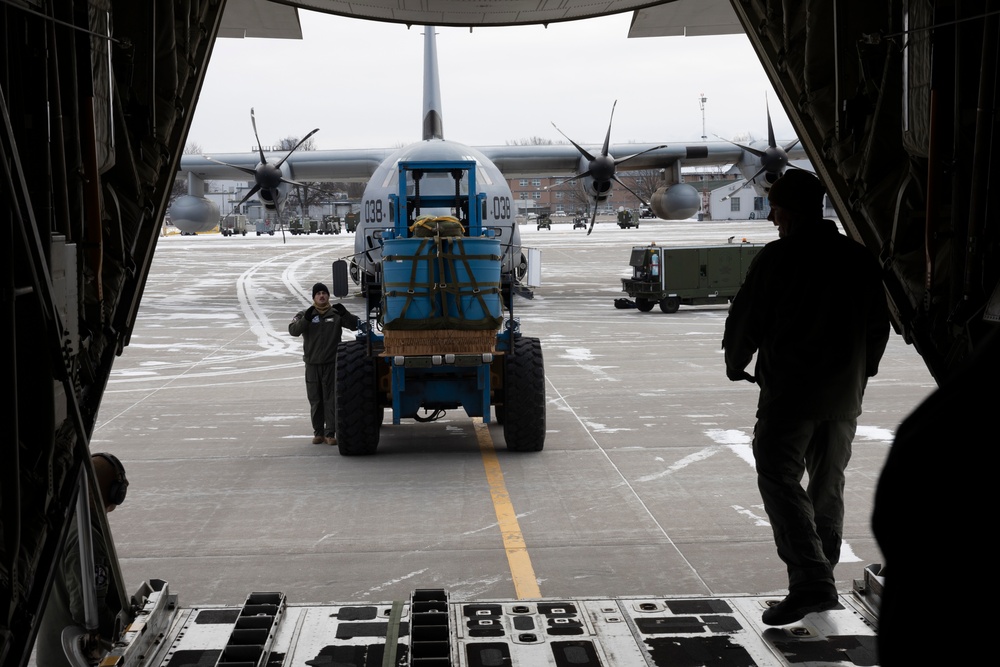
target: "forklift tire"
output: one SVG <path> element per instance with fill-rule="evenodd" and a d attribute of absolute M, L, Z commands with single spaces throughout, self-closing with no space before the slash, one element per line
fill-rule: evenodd
<path fill-rule="evenodd" d="M 505 406 L 498 404 L 493 406 L 494 408 L 495 423 L 502 425 L 504 423 L 505 413 Z"/>
<path fill-rule="evenodd" d="M 384 411 L 378 400 L 375 360 L 366 356 L 366 343 L 361 339 L 341 343 L 338 349 L 336 381 L 336 436 L 340 454 L 346 456 L 375 454 L 379 441 L 379 433 Z"/>
<path fill-rule="evenodd" d="M 663 313 L 671 314 L 677 312 L 681 301 L 675 297 L 667 297 L 659 303 L 660 308 Z"/>
<path fill-rule="evenodd" d="M 545 378 L 542 351 L 539 339 L 522 337 L 514 340 L 512 354 L 505 355 L 505 397 L 503 409 L 503 428 L 507 449 L 520 452 L 539 451 L 543 449 L 546 430 Z"/>
<path fill-rule="evenodd" d="M 639 311 L 644 312 L 650 312 L 653 308 L 656 302 L 652 301 L 642 298 L 636 298 L 636 307 Z"/>

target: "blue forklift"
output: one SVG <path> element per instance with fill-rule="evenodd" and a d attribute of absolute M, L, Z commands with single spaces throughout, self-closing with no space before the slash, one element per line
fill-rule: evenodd
<path fill-rule="evenodd" d="M 340 343 L 337 362 L 337 443 L 342 456 L 375 454 L 385 410 L 391 408 L 393 425 L 409 418 L 423 423 L 440 418 L 445 410 L 463 408 L 467 415 L 490 423 L 491 405 L 509 450 L 523 452 L 543 450 L 545 434 L 545 385 L 541 341 L 522 335 L 513 312 L 512 276 L 502 276 L 502 255 L 497 231 L 483 225 L 486 196 L 477 193 L 475 161 L 400 161 L 398 193 L 390 196 L 391 226 L 380 231 L 381 259 L 374 278 L 366 283 L 366 312 L 357 338 Z M 454 191 L 448 194 L 421 194 L 421 181 L 432 173 L 438 182 L 445 175 L 454 180 Z M 342 297 L 348 293 L 348 263 L 339 259 L 333 266 L 335 296 Z"/>

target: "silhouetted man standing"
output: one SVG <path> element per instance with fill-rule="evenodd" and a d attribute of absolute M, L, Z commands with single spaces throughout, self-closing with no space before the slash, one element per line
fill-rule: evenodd
<path fill-rule="evenodd" d="M 838 604 L 833 570 L 839 559 L 843 527 L 845 474 L 867 378 L 875 375 L 888 339 L 888 317 L 879 266 L 864 247 L 839 233 L 834 222 L 822 218 L 823 187 L 810 173 L 792 169 L 776 181 L 769 194 L 771 212 L 768 218 L 778 227 L 779 239 L 768 244 L 754 260 L 727 319 L 723 342 L 728 379 L 756 381 L 760 389 L 753 445 L 759 487 L 780 558 L 788 565 L 789 596 L 763 613 L 763 623 L 780 626 L 798 621 L 807 613 L 831 609 Z M 754 377 L 745 370 L 756 352 L 757 358 Z M 809 484 L 804 490 L 800 481 L 808 470 Z"/>

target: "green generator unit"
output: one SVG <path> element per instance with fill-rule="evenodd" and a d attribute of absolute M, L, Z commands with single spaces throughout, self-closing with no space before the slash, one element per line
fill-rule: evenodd
<path fill-rule="evenodd" d="M 634 301 L 641 312 L 650 312 L 657 303 L 663 313 L 675 313 L 681 305 L 727 304 L 737 293 L 743 282 L 752 260 L 765 245 L 742 242 L 713 246 L 692 247 L 636 246 L 632 248 L 629 263 L 632 268 L 632 277 L 622 279 L 622 288 Z"/>

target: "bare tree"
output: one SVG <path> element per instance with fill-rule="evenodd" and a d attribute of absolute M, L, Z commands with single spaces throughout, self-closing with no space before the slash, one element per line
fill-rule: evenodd
<path fill-rule="evenodd" d="M 543 137 L 535 136 L 526 138 L 510 140 L 506 140 L 506 145 L 522 146 L 521 145 L 527 146 L 530 145 L 552 145 L 556 143 L 555 141 Z M 566 142 L 558 142 L 562 144 Z"/>
<path fill-rule="evenodd" d="M 293 149 L 298 143 L 301 137 L 293 136 L 287 136 L 287 137 L 280 139 L 274 150 L 284 151 L 288 151 Z M 306 140 L 298 150 L 309 151 L 316 150 L 315 135 L 313 135 Z"/>
<path fill-rule="evenodd" d="M 579 213 L 588 214 L 593 203 L 593 198 L 588 195 L 584 187 L 582 179 L 572 181 L 566 181 L 550 186 L 550 191 L 563 193 L 564 209 L 572 211 L 574 214 Z"/>
<path fill-rule="evenodd" d="M 305 187 L 293 187 L 286 200 L 285 211 L 290 214 L 292 209 L 298 208 L 303 216 L 307 216 L 310 207 L 320 203 L 325 199 L 330 196 L 331 192 L 328 188 L 328 184 L 317 182 L 303 182 Z M 300 137 L 294 136 L 286 136 L 278 141 L 274 149 L 284 152 L 294 149 L 300 141 Z M 309 151 L 316 150 L 315 136 L 311 136 L 298 147 L 297 151 Z"/>
<path fill-rule="evenodd" d="M 618 176 L 620 179 L 646 202 L 650 201 L 655 191 L 662 183 L 662 175 L 660 170 L 656 169 L 651 169 L 647 170 L 643 170 L 624 172 Z"/>

